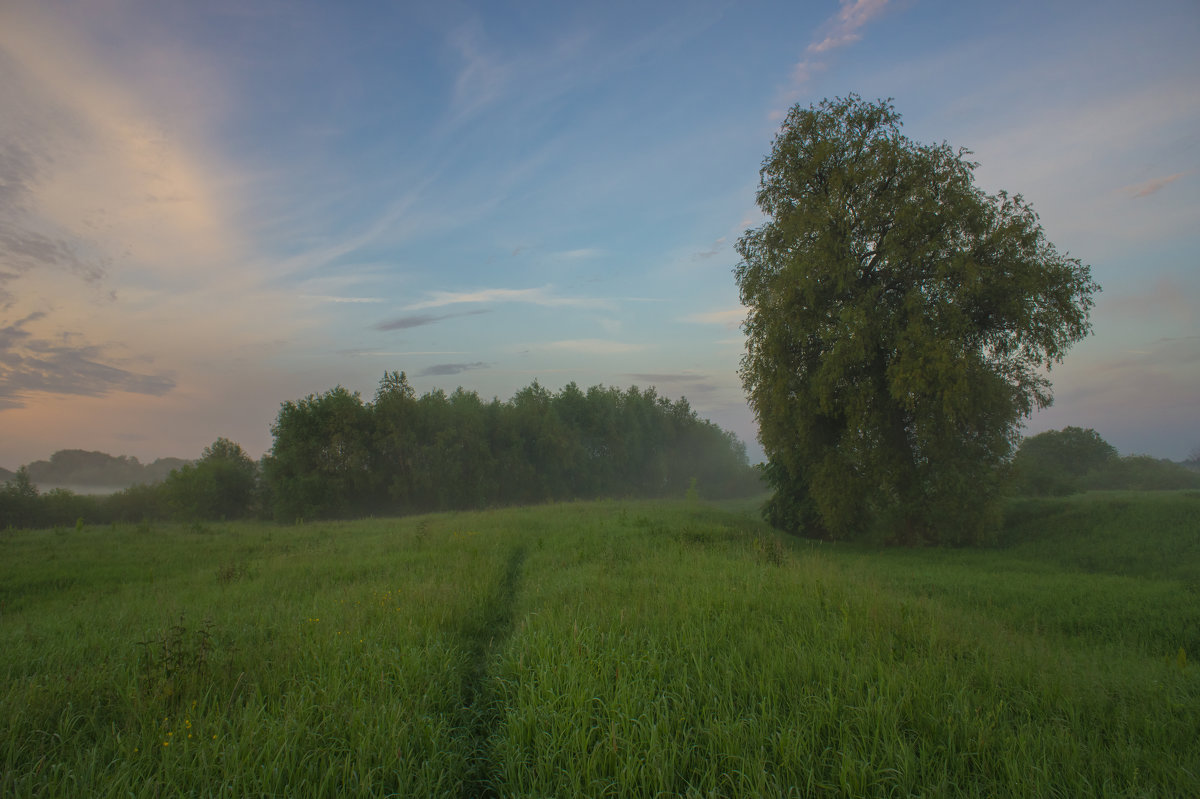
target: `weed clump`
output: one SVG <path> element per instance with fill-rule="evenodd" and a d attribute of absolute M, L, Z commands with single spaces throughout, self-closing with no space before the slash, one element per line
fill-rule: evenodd
<path fill-rule="evenodd" d="M 179 621 L 148 640 L 138 642 L 138 669 L 140 694 L 143 699 L 163 703 L 169 708 L 176 708 L 188 698 L 198 698 L 211 681 L 216 650 L 212 620 L 207 618 L 198 625 L 189 626 L 185 617 L 181 615 Z"/>

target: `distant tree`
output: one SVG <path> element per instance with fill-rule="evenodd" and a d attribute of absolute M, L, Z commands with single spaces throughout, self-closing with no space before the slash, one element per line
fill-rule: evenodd
<path fill-rule="evenodd" d="M 172 515 L 178 515 L 178 511 L 171 507 L 168 488 L 165 482 L 157 484 L 149 484 L 139 483 L 102 498 L 102 516 L 105 520 L 121 522 L 138 522 L 171 518 Z M 185 462 L 184 466 L 191 466 Z"/>
<path fill-rule="evenodd" d="M 164 482 L 171 472 L 193 462 L 192 461 L 174 457 L 157 458 L 153 463 L 144 465 L 141 476 L 137 482 L 150 484 Z"/>
<path fill-rule="evenodd" d="M 39 492 L 26 467 L 21 465 L 10 480 L 0 487 L 0 530 L 8 527 L 23 528 L 41 526 L 40 517 Z"/>
<path fill-rule="evenodd" d="M 373 422 L 371 412 L 357 393 L 338 386 L 326 393 L 283 403 L 272 429 L 274 444 L 264 463 L 264 471 L 275 517 L 281 520 L 358 515 L 367 512 L 373 505 L 375 482 L 370 471 L 373 463 Z"/>
<path fill-rule="evenodd" d="M 1200 471 L 1200 445 L 1196 445 L 1191 451 L 1188 458 L 1182 461 L 1182 465 L 1193 470 Z"/>
<path fill-rule="evenodd" d="M 1060 431 L 1047 431 L 1025 439 L 1021 443 L 1013 459 L 1013 471 L 1018 492 L 1034 495 L 1063 495 L 1082 490 L 1082 478 L 1090 472 L 1103 470 L 1119 457 L 1117 451 L 1094 430 L 1068 426 Z"/>
<path fill-rule="evenodd" d="M 133 456 L 113 456 L 103 452 L 68 449 L 55 452 L 48 461 L 35 461 L 29 465 L 31 478 L 40 484 L 103 486 L 127 485 L 144 480 L 144 466 Z"/>
<path fill-rule="evenodd" d="M 171 473 L 165 482 L 167 500 L 176 515 L 186 519 L 237 519 L 249 515 L 257 478 L 257 466 L 237 443 L 222 437 L 206 448 L 195 465 L 185 465 Z"/>
<path fill-rule="evenodd" d="M 1058 252 L 1045 237 L 1033 209 L 1020 196 L 988 195 L 973 185 L 974 163 L 948 145 L 921 145 L 901 135 L 900 117 L 889 102 L 868 103 L 854 96 L 791 109 L 763 165 L 757 201 L 767 221 L 739 239 L 736 275 L 743 304 L 749 308 L 741 375 L 758 422 L 774 496 L 766 511 L 773 525 L 806 535 L 846 538 L 875 534 L 899 544 L 969 542 L 987 535 L 998 520 L 998 468 L 1012 454 L 1021 418 L 1051 403 L 1051 388 L 1041 369 L 1062 359 L 1069 346 L 1087 335 L 1095 285 L 1087 266 Z"/>
<path fill-rule="evenodd" d="M 405 372 L 386 372 L 380 382 L 371 411 L 373 419 L 373 476 L 376 493 L 396 509 L 405 512 L 415 510 L 413 502 L 413 487 L 417 450 L 416 426 L 417 400 Z"/>
<path fill-rule="evenodd" d="M 30 475 L 29 469 L 25 466 L 21 466 L 17 470 L 14 475 L 5 485 L 5 489 L 15 496 L 27 499 L 36 498 L 39 494 L 39 490 Z"/>

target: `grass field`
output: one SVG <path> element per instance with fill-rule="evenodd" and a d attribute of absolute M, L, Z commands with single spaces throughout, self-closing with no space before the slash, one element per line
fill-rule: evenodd
<path fill-rule="evenodd" d="M 1037 796 L 1200 797 L 1200 493 L 1090 495 L 1012 506 L 1004 547 L 990 550 L 874 550 L 781 539 L 758 522 L 751 504 L 605 502 L 342 523 L 124 526 L 0 533 L 0 796 Z"/>

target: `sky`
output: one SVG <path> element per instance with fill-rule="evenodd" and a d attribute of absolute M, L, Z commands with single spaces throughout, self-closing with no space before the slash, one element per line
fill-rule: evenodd
<path fill-rule="evenodd" d="M 847 94 L 892 99 L 910 139 L 970 149 L 981 189 L 1021 194 L 1035 206 L 1050 242 L 1085 263 L 1103 288 L 1092 315 L 1094 333 L 1052 370 L 1056 404 L 1027 420 L 1027 433 L 1073 425 L 1093 428 L 1123 453 L 1183 459 L 1200 446 L 1200 10 L 1195 1 L 962 3 L 957 0 L 828 0 L 824 2 L 337 2 L 265 0 L 0 0 L 0 465 L 11 469 L 68 447 L 140 457 L 195 457 L 220 435 L 237 441 L 255 458 L 267 451 L 280 403 L 343 385 L 370 399 L 385 370 L 405 370 L 417 392 L 460 387 L 506 400 L 528 383 L 656 387 L 742 437 L 757 460 L 756 428 L 736 371 L 744 348 L 734 270 L 738 237 L 763 221 L 754 201 L 759 169 L 787 108 Z"/>

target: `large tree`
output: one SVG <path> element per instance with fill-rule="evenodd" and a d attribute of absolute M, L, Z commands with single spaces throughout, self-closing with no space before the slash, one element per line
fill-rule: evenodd
<path fill-rule="evenodd" d="M 976 164 L 948 144 L 924 145 L 902 136 L 900 117 L 889 102 L 867 102 L 853 96 L 790 110 L 762 167 L 757 201 L 767 220 L 739 239 L 736 275 L 743 304 L 749 308 L 741 375 L 758 420 L 774 495 L 766 511 L 773 524 L 806 535 L 841 538 L 878 535 L 898 543 L 965 542 L 984 536 L 994 517 L 998 467 L 1011 454 L 1022 418 L 1052 402 L 1045 371 L 1090 330 L 1089 313 L 1097 287 L 1086 265 L 1059 252 L 1045 237 L 1033 208 L 1019 196 L 986 194 L 972 183 Z"/>

